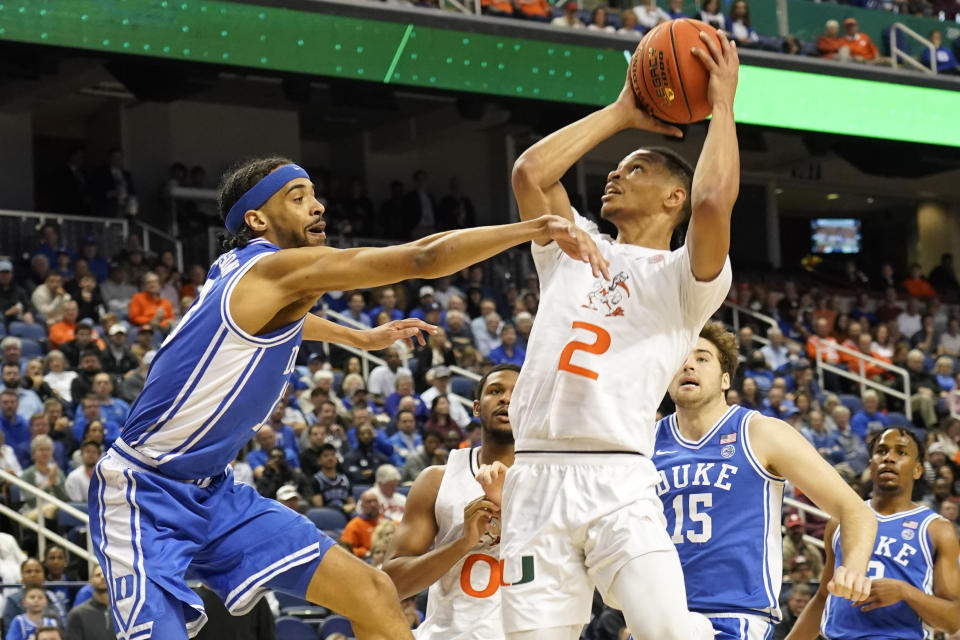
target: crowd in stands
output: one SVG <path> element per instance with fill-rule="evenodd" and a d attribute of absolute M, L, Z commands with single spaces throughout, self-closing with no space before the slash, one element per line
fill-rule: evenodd
<path fill-rule="evenodd" d="M 319 303 L 357 326 L 376 326 L 400 317 L 419 317 L 442 328 L 421 347 L 399 342 L 379 354 L 384 363 L 368 369 L 358 356 L 331 345 L 306 343 L 284 399 L 233 462 L 234 478 L 308 516 L 359 557 L 379 566 L 403 510 L 409 485 L 427 465 L 442 464 L 450 450 L 479 444 L 480 429 L 462 398 L 472 398 L 474 379 L 499 363 L 523 364 L 526 344 L 540 308 L 536 273 L 498 280 L 490 262 L 449 277 L 360 291 L 327 293 Z M 741 366 L 727 400 L 784 420 L 800 431 L 862 496 L 868 491 L 868 441 L 880 428 L 898 424 L 915 431 L 926 445 L 924 501 L 957 525 L 960 484 L 960 421 L 953 417 L 960 351 L 960 310 L 950 304 L 960 291 L 950 254 L 927 275 L 916 264 L 901 276 L 887 263 L 871 279 L 852 261 L 830 279 L 733 286 L 729 302 L 773 319 L 774 325 L 745 314 L 738 317 Z M 0 468 L 66 502 L 84 503 L 94 464 L 116 438 L 143 384 L 156 349 L 203 287 L 206 269 L 199 264 L 180 275 L 168 250 L 147 256 L 133 237 L 118 256 L 101 257 L 96 238 L 85 238 L 79 247 L 63 246 L 56 225 L 40 227 L 34 252 L 17 260 L 0 259 L 2 383 L 0 394 Z M 71 620 L 97 621 L 89 609 L 104 606 L 101 574 L 89 576 L 93 603 L 81 610 L 69 589 L 43 585 L 86 573 L 61 548 L 48 546 L 42 563 L 26 557 L 36 549 L 36 538 L 5 521 L 9 534 L 0 534 L 0 574 L 5 584 L 22 583 L 22 590 L 5 594 L 4 634 L 17 625 L 57 623 L 71 636 Z M 822 555 L 802 535 L 822 536 L 824 522 L 792 511 L 784 521 L 785 610 L 795 618 L 822 566 Z M 4 499 L 27 517 L 58 527 L 56 508 L 4 486 Z M 426 231 L 439 225 L 433 198 L 424 185 L 400 196 L 421 214 L 414 226 Z M 585 637 L 602 639 L 611 619 L 606 615 Z M 723 307 L 717 318 L 732 327 L 731 307 Z M 340 223 L 358 226 L 376 218 L 360 216 Z M 424 607 L 408 602 L 412 625 Z M 837 373 L 863 373 L 869 385 Z M 884 364 L 908 370 L 909 381 Z M 790 488 L 787 494 L 804 502 L 806 498 Z"/>

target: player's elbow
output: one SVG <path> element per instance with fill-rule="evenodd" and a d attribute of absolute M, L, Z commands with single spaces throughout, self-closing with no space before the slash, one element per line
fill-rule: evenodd
<path fill-rule="evenodd" d="M 513 189 L 515 194 L 523 193 L 531 189 L 540 188 L 539 179 L 541 172 L 538 167 L 537 161 L 528 154 L 529 151 L 523 154 L 516 160 L 512 170 L 511 179 Z"/>

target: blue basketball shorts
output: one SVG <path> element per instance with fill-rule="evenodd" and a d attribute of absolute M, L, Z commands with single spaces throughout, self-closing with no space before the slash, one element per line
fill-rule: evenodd
<path fill-rule="evenodd" d="M 195 635 L 207 620 L 202 601 L 187 585 L 187 579 L 198 579 L 219 595 L 231 613 L 241 615 L 253 608 L 268 588 L 303 597 L 322 557 L 335 542 L 323 534 L 308 519 L 276 501 L 262 497 L 249 485 L 235 484 L 231 471 L 197 484 L 167 478 L 111 451 L 97 464 L 89 490 L 90 528 L 94 550 L 105 574 L 118 638 L 129 640 L 181 640 Z"/>
<path fill-rule="evenodd" d="M 714 617 L 710 614 L 705 613 L 716 631 L 715 640 L 769 640 L 773 633 L 773 625 L 769 619 L 756 615 L 732 615 L 728 617 Z"/>

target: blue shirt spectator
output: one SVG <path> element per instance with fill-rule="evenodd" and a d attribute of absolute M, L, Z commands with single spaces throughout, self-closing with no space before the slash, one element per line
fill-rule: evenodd
<path fill-rule="evenodd" d="M 863 439 L 851 430 L 850 423 L 851 412 L 847 407 L 840 405 L 833 409 L 832 417 L 837 427 L 836 434 L 838 444 L 844 449 L 845 461 L 858 476 L 866 469 L 869 464 L 870 455 Z"/>
<path fill-rule="evenodd" d="M 863 408 L 855 413 L 851 418 L 850 422 L 852 431 L 865 440 L 871 432 L 882 429 L 890 425 L 888 419 L 884 414 L 879 411 L 879 400 L 876 392 L 869 390 L 863 394 Z"/>
<path fill-rule="evenodd" d="M 832 464 L 837 464 L 845 460 L 845 453 L 843 447 L 839 444 L 836 432 L 828 431 L 825 427 L 823 413 L 815 410 L 808 413 L 807 419 L 810 426 L 802 427 L 801 432 L 804 436 L 824 458 Z"/>
<path fill-rule="evenodd" d="M 791 411 L 795 411 L 796 407 L 793 403 L 785 398 L 782 388 L 778 387 L 772 387 L 769 392 L 767 398 L 763 401 L 760 413 L 769 417 L 785 420 Z"/>
<path fill-rule="evenodd" d="M 488 357 L 495 365 L 500 364 L 513 364 L 521 367 L 525 358 L 525 349 L 517 343 L 517 333 L 515 327 L 511 324 L 505 324 L 501 330 L 500 340 L 501 344 L 490 351 Z"/>
<path fill-rule="evenodd" d="M 17 413 L 17 400 L 15 392 L 6 390 L 0 396 L 0 429 L 3 433 L 5 442 L 15 449 L 23 443 L 29 444 L 30 438 L 29 422 Z"/>
<path fill-rule="evenodd" d="M 395 392 L 388 396 L 384 403 L 384 407 L 388 415 L 391 419 L 395 418 L 402 398 L 408 396 L 412 397 L 415 404 L 415 408 L 414 413 L 417 421 L 421 423 L 429 417 L 429 409 L 422 400 L 419 395 L 412 392 L 412 383 L 410 393 L 403 393 Z"/>
<path fill-rule="evenodd" d="M 953 52 L 942 44 L 942 32 L 935 31 L 930 34 L 930 41 L 936 47 L 935 52 L 935 62 L 938 73 L 956 74 L 958 70 L 958 64 Z M 930 49 L 924 48 L 921 54 L 921 61 L 923 65 L 929 67 L 931 58 Z"/>
<path fill-rule="evenodd" d="M 371 317 L 364 311 L 365 303 L 363 294 L 355 291 L 349 294 L 347 301 L 347 308 L 341 313 L 355 322 L 367 327 L 372 327 Z M 343 321 L 337 321 L 346 326 L 352 326 Z"/>
<path fill-rule="evenodd" d="M 416 421 L 414 415 L 409 411 L 404 411 L 398 414 L 396 421 L 397 431 L 388 439 L 394 450 L 393 457 L 394 466 L 403 467 L 407 458 L 412 454 L 422 445 L 422 438 L 416 431 Z"/>

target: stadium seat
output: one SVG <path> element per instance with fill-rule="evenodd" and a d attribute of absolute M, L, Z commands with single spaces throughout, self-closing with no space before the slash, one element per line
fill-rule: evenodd
<path fill-rule="evenodd" d="M 21 338 L 21 356 L 26 359 L 31 359 L 44 356 L 44 350 L 40 343 L 35 340 L 28 338 Z"/>
<path fill-rule="evenodd" d="M 902 426 L 913 427 L 913 423 L 903 413 L 891 412 L 887 414 L 887 418 L 890 426 Z"/>
<path fill-rule="evenodd" d="M 412 485 L 404 485 L 402 486 L 398 486 L 397 488 L 397 492 L 405 496 L 408 496 L 409 492 L 412 487 Z"/>
<path fill-rule="evenodd" d="M 87 524 L 63 510 L 58 510 L 57 517 L 58 526 L 64 531 L 79 527 L 85 527 Z M 88 513 L 88 504 L 84 502 L 71 502 L 70 505 L 75 508 L 85 513 Z"/>
<path fill-rule="evenodd" d="M 456 394 L 468 399 L 473 399 L 474 388 L 476 383 L 472 380 L 463 376 L 455 376 L 451 378 L 451 389 L 452 393 Z"/>
<path fill-rule="evenodd" d="M 7 333 L 7 330 L 5 325 L 6 324 L 0 323 L 0 338 L 6 337 Z"/>
<path fill-rule="evenodd" d="M 306 513 L 306 517 L 311 520 L 318 529 L 324 530 L 343 529 L 347 523 L 347 518 L 342 512 L 336 509 L 321 507 L 309 509 Z"/>
<path fill-rule="evenodd" d="M 338 392 L 338 394 L 341 389 L 341 385 L 345 374 L 341 371 L 334 371 L 334 378 L 333 383 L 331 388 Z"/>
<path fill-rule="evenodd" d="M 279 591 L 274 591 L 274 594 L 277 599 L 282 616 L 294 616 L 300 618 L 312 618 L 315 624 L 319 618 L 323 618 L 329 615 L 329 610 L 319 605 L 316 605 L 293 595 Z"/>
<path fill-rule="evenodd" d="M 354 638 L 354 633 L 351 625 L 348 619 L 342 616 L 334 615 L 326 619 L 321 626 L 319 636 L 321 640 L 324 640 L 331 635 L 335 633 L 340 633 L 350 638 Z"/>
<path fill-rule="evenodd" d="M 29 324 L 18 321 L 10 322 L 9 329 L 10 335 L 16 336 L 22 338 L 27 338 L 38 341 L 45 341 L 47 337 L 47 333 L 43 326 L 36 324 Z"/>
<path fill-rule="evenodd" d="M 371 488 L 371 485 L 364 485 L 355 485 L 353 488 L 353 495 L 356 501 L 359 502 L 361 494 L 365 491 Z"/>
<path fill-rule="evenodd" d="M 862 401 L 858 396 L 851 394 L 841 394 L 839 397 L 841 404 L 849 409 L 852 414 L 856 413 L 862 409 Z"/>
<path fill-rule="evenodd" d="M 317 640 L 317 633 L 313 626 L 297 618 L 289 616 L 282 616 L 276 620 L 276 626 L 277 640 Z"/>

